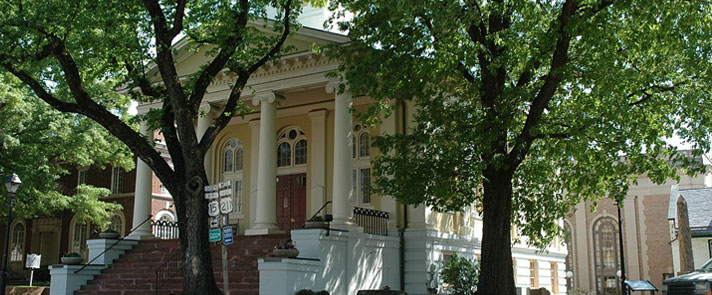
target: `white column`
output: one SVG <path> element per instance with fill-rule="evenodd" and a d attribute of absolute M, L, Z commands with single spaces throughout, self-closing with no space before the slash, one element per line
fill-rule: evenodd
<path fill-rule="evenodd" d="M 134 199 L 133 226 L 134 228 L 146 220 L 152 214 L 152 171 L 150 167 L 138 158 L 136 168 L 136 177 Z M 134 239 L 149 239 L 154 238 L 151 227 L 151 221 L 147 221 L 132 232 L 129 238 Z M 153 133 L 149 131 L 146 123 L 142 121 L 140 128 L 140 133 L 144 135 L 148 136 L 149 140 L 153 140 Z"/>
<path fill-rule="evenodd" d="M 197 122 L 196 134 L 199 142 L 204 134 L 213 122 L 214 115 L 211 111 L 211 105 L 206 104 L 201 105 L 199 110 L 202 115 L 199 116 Z M 204 156 L 204 162 L 205 172 L 207 176 L 208 183 L 214 183 L 216 179 L 213 179 L 213 162 L 212 164 L 214 146 L 213 148 L 212 144 Z"/>
<path fill-rule="evenodd" d="M 385 211 L 389 213 L 388 226 L 388 232 L 393 234 L 397 234 L 397 227 L 396 206 L 396 200 L 391 196 L 380 196 L 380 210 Z M 389 117 L 382 117 L 381 132 L 385 135 L 396 135 L 396 121 L 397 113 L 394 111 Z"/>
<path fill-rule="evenodd" d="M 258 185 L 255 224 L 244 233 L 247 235 L 261 235 L 284 232 L 279 230 L 276 221 L 276 168 L 277 164 L 276 151 L 276 114 L 277 96 L 274 92 L 257 93 L 253 99 L 253 105 L 261 104 L 260 115 L 259 152 L 258 159 L 260 167 L 258 174 Z"/>
<path fill-rule="evenodd" d="M 333 200 L 333 227 L 342 229 L 351 230 L 355 229 L 353 221 L 353 195 L 352 172 L 353 168 L 352 155 L 352 116 L 350 112 L 352 104 L 352 98 L 351 93 L 347 90 L 338 94 L 338 83 L 334 82 L 330 82 L 327 86 L 327 92 L 331 93 L 335 93 L 334 128 L 333 177 L 333 192 L 332 196 Z"/>
<path fill-rule="evenodd" d="M 583 202 L 576 205 L 575 218 L 575 224 L 573 245 L 574 253 L 576 254 L 574 262 L 574 276 L 576 280 L 574 284 L 576 288 L 587 289 L 595 288 L 591 283 L 590 278 L 588 252 L 589 254 L 588 238 L 589 230 L 588 232 L 586 213 L 586 206 Z"/>
<path fill-rule="evenodd" d="M 640 269 L 639 258 L 638 231 L 637 224 L 638 220 L 636 216 L 636 202 L 637 196 L 629 195 L 623 202 L 624 205 L 622 209 L 623 213 L 622 228 L 624 236 L 625 255 L 626 259 L 625 263 L 626 265 L 626 278 L 630 280 L 642 280 Z"/>
<path fill-rule="evenodd" d="M 251 120 L 249 123 L 251 129 L 250 162 L 250 198 L 249 205 L 250 209 L 249 222 L 248 226 L 249 228 L 253 227 L 255 223 L 257 203 L 259 160 L 259 144 L 260 120 Z"/>
<path fill-rule="evenodd" d="M 325 202 L 326 165 L 326 110 L 321 109 L 309 112 L 311 120 L 310 151 L 310 210 L 307 214 L 307 219 L 317 212 Z"/>

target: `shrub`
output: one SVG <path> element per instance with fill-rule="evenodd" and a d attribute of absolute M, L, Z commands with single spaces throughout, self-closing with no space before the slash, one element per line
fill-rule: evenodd
<path fill-rule="evenodd" d="M 67 253 L 63 256 L 66 257 L 81 257 L 81 255 L 75 252 L 70 252 L 68 253 Z"/>
<path fill-rule="evenodd" d="M 462 295 L 474 295 L 477 287 L 478 282 L 479 264 L 472 260 L 455 255 L 452 258 L 444 268 L 442 274 L 443 281 L 447 286 L 447 290 L 451 291 L 455 294 Z"/>
<path fill-rule="evenodd" d="M 303 289 L 298 291 L 294 294 L 297 295 L 315 295 L 315 293 L 311 290 L 307 289 Z"/>
<path fill-rule="evenodd" d="M 323 218 L 325 217 L 320 216 L 315 216 L 311 217 L 308 221 L 309 222 L 324 222 L 327 221 Z"/>

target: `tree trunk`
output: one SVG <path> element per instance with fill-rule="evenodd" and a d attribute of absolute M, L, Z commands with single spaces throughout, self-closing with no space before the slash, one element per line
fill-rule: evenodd
<path fill-rule="evenodd" d="M 187 183 L 178 186 L 183 188 L 179 197 L 174 197 L 177 214 L 180 233 L 180 244 L 183 255 L 183 294 L 222 294 L 216 284 L 213 271 L 210 247 L 208 240 L 208 226 L 207 203 L 204 197 L 204 187 L 207 183 L 204 171 L 192 169 L 193 173 L 187 171 L 186 175 L 193 175 L 192 177 L 186 176 Z"/>
<path fill-rule="evenodd" d="M 497 171 L 493 169 L 486 169 L 491 172 L 484 172 L 486 179 L 484 183 L 483 210 L 483 229 L 481 259 L 478 289 L 477 295 L 516 295 L 513 273 L 513 268 L 511 250 L 511 233 L 512 191 L 512 181 L 513 173 L 509 171 Z"/>

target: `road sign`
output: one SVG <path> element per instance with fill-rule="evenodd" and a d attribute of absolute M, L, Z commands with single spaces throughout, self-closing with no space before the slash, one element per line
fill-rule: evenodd
<path fill-rule="evenodd" d="M 219 195 L 221 197 L 229 196 L 232 195 L 232 189 L 228 188 L 226 189 L 220 190 Z"/>
<path fill-rule="evenodd" d="M 205 195 L 205 199 L 217 199 L 219 195 L 218 192 L 206 192 Z"/>
<path fill-rule="evenodd" d="M 220 224 L 219 220 L 220 221 L 219 217 L 209 217 L 209 222 L 210 228 L 217 228 L 221 225 Z"/>
<path fill-rule="evenodd" d="M 221 239 L 221 232 L 220 228 L 215 228 L 217 229 L 210 229 L 209 232 L 209 242 L 219 242 Z"/>
<path fill-rule="evenodd" d="M 231 181 L 227 180 L 229 181 L 220 182 L 218 185 L 219 189 L 221 189 L 226 188 L 231 186 Z"/>
<path fill-rule="evenodd" d="M 26 265 L 25 267 L 29 269 L 39 269 L 40 267 L 41 255 L 35 254 L 27 254 L 26 261 Z"/>
<path fill-rule="evenodd" d="M 220 201 L 220 213 L 224 214 L 228 214 L 232 212 L 233 211 L 232 198 L 228 197 L 229 198 L 221 198 Z"/>
<path fill-rule="evenodd" d="M 212 217 L 218 216 L 220 212 L 219 208 L 219 204 L 218 200 L 213 200 L 208 203 L 208 215 Z"/>
<path fill-rule="evenodd" d="M 230 226 L 225 226 L 223 229 L 223 242 L 225 245 L 229 245 L 233 243 L 233 236 L 232 227 Z"/>

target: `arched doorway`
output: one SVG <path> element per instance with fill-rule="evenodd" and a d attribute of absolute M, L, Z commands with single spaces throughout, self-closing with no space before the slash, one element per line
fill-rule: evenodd
<path fill-rule="evenodd" d="M 607 295 L 620 294 L 620 281 L 617 275 L 618 270 L 620 269 L 618 236 L 618 228 L 616 220 L 610 217 L 602 217 L 594 223 L 593 230 L 594 256 L 595 266 L 596 286 L 597 294 L 602 295 Z"/>
<path fill-rule="evenodd" d="M 306 168 L 307 164 L 308 144 L 305 132 L 298 127 L 292 126 L 283 129 L 278 133 L 277 140 L 277 173 L 276 212 L 277 225 L 280 229 L 288 232 L 292 229 L 298 228 L 302 228 L 306 219 L 306 187 L 307 179 Z"/>

